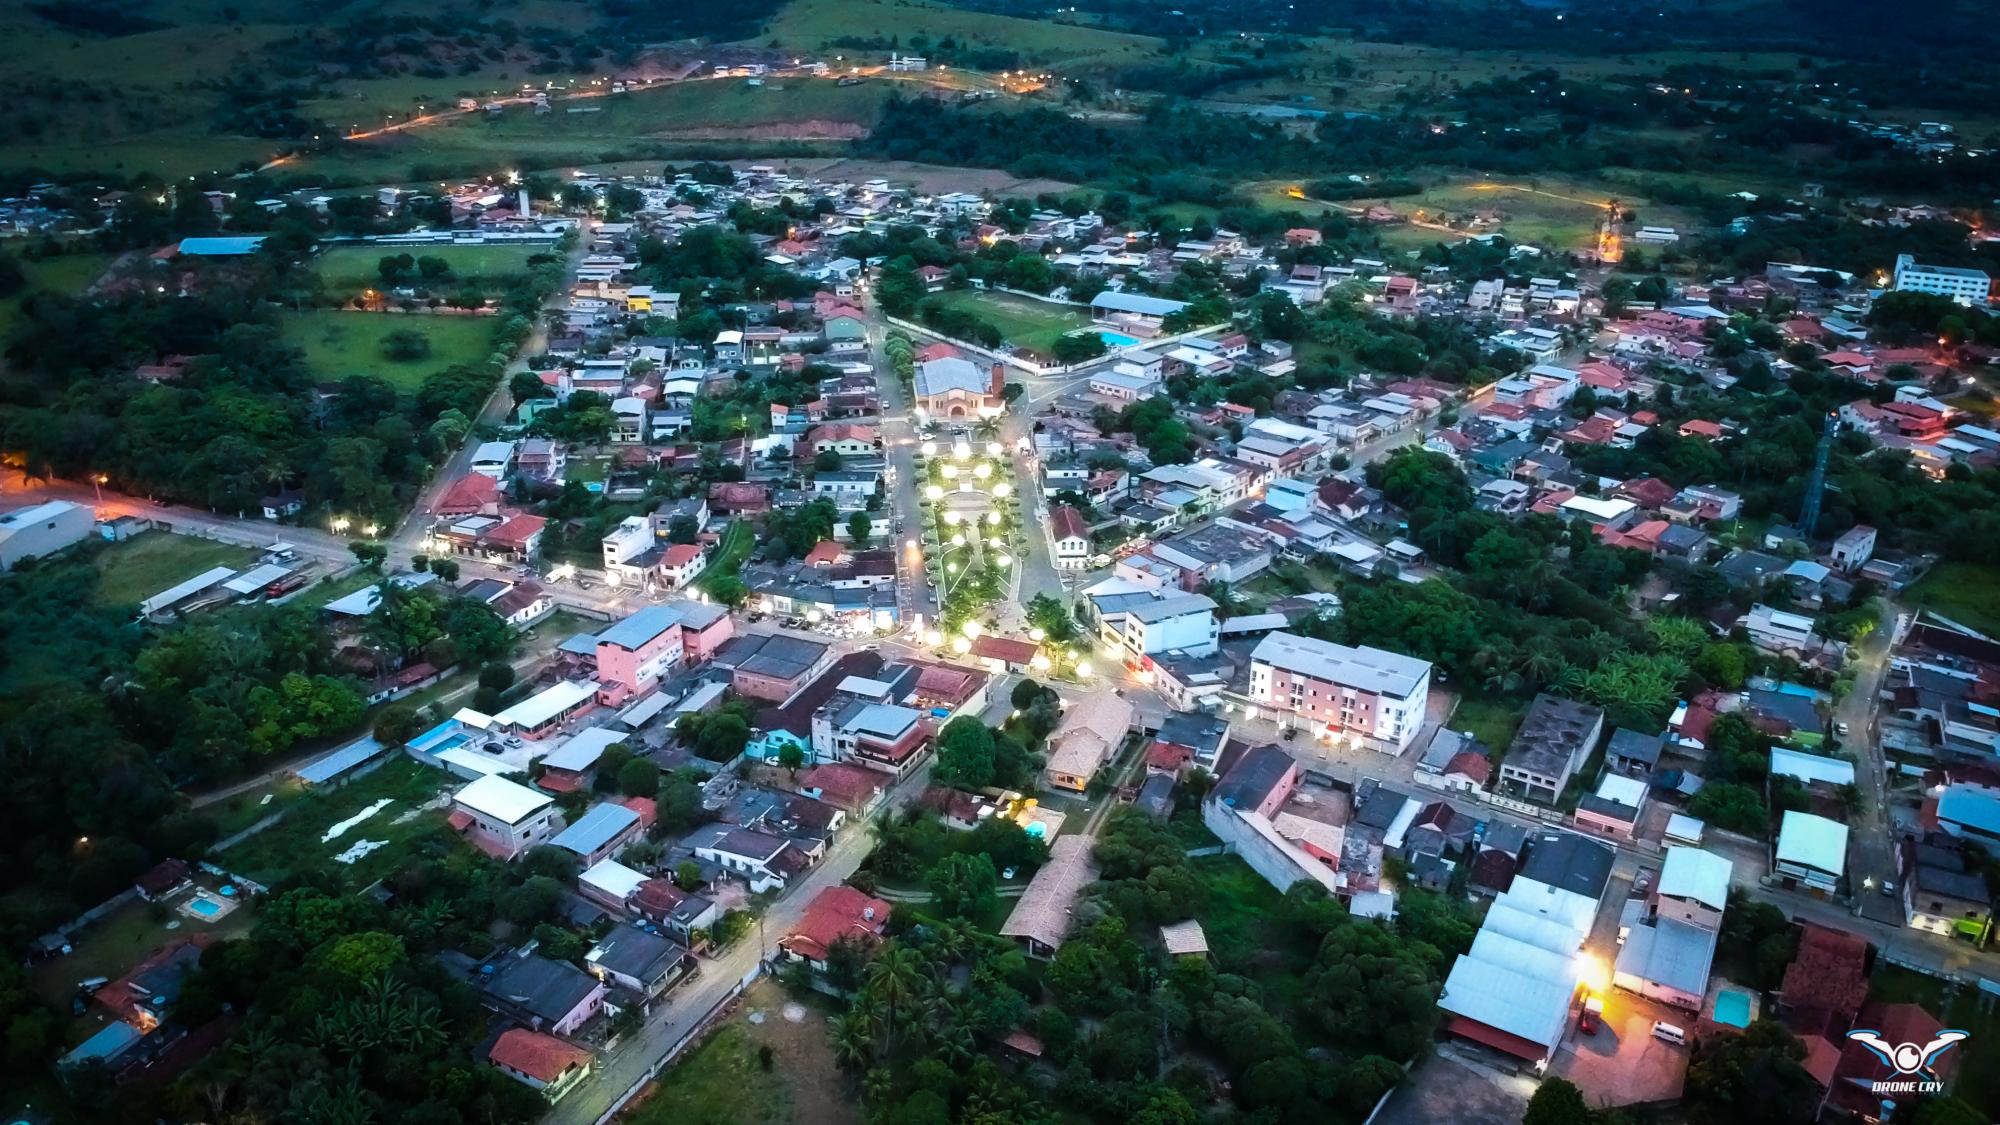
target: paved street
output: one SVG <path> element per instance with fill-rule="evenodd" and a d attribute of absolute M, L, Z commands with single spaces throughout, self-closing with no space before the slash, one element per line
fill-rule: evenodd
<path fill-rule="evenodd" d="M 601 1059 L 593 1077 L 558 1103 L 545 1120 L 552 1125 L 592 1125 L 636 1083 L 647 1076 L 658 1060 L 693 1029 L 802 917 L 807 905 L 820 890 L 843 883 L 860 865 L 872 848 L 872 833 L 868 821 L 849 821 L 823 861 L 784 893 L 768 910 L 761 926 L 719 958 L 703 960 L 699 976 L 673 993 L 663 1011 L 656 1012 L 637 1036 Z M 930 768 L 927 764 L 898 785 L 876 815 L 882 816 L 914 799 L 927 786 Z"/>

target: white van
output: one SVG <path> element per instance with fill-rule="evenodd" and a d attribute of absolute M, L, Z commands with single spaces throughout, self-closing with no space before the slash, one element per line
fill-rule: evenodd
<path fill-rule="evenodd" d="M 1687 1040 L 1685 1031 L 1681 1027 L 1658 1020 L 1653 1026 L 1652 1031 L 1653 1036 L 1664 1041 L 1678 1045 L 1685 1045 Z"/>

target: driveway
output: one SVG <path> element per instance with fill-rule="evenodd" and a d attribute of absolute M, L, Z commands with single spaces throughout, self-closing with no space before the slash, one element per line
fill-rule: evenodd
<path fill-rule="evenodd" d="M 1690 1048 L 1665 1042 L 1651 1035 L 1654 1022 L 1662 1021 L 1691 1030 L 1696 1018 L 1694 1013 L 1654 1002 L 1617 988 L 1604 998 L 1603 1024 L 1594 1035 L 1572 1029 L 1567 1040 L 1559 1047 L 1549 1070 L 1579 1086 L 1589 1104 L 1603 1106 L 1648 1103 L 1678 1098 L 1682 1093 Z"/>

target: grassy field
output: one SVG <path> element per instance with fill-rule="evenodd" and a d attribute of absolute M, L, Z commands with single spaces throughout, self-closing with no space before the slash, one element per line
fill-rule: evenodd
<path fill-rule="evenodd" d="M 1197 915 L 1219 970 L 1249 977 L 1266 990 L 1265 1001 L 1275 1008 L 1291 1005 L 1302 980 L 1303 954 L 1286 946 L 1279 936 L 1277 919 L 1283 908 L 1283 896 L 1237 856 L 1211 856 L 1190 861 L 1207 886 L 1207 903 Z"/>
<path fill-rule="evenodd" d="M 101 606 L 136 605 L 146 599 L 208 570 L 220 566 L 244 567 L 255 560 L 255 552 L 241 546 L 154 530 L 103 548 L 92 561 L 99 577 L 91 598 Z"/>
<path fill-rule="evenodd" d="M 630 1125 L 736 1125 L 750 1121 L 765 1125 L 856 1125 L 860 1115 L 842 1088 L 846 1080 L 836 1068 L 828 1045 L 824 1001 L 817 997 L 790 1011 L 798 1020 L 787 1018 L 788 996 L 768 979 L 752 987 L 744 996 L 741 1009 L 707 1040 L 676 1062 L 622 1119 Z M 769 1048 L 771 1063 L 762 1063 L 761 1052 Z M 751 1013 L 761 1014 L 760 1022 L 750 1022 Z"/>
<path fill-rule="evenodd" d="M 926 299 L 940 300 L 948 306 L 969 312 L 994 325 L 1010 345 L 1047 354 L 1058 338 L 1090 323 L 1088 315 L 1078 307 L 1052 304 L 997 292 L 961 290 L 942 293 Z"/>
<path fill-rule="evenodd" d="M 289 170 L 368 179 L 408 180 L 419 166 L 432 173 L 496 171 L 518 163 L 539 168 L 592 165 L 624 159 L 653 158 L 707 142 L 730 141 L 738 151 L 751 156 L 759 143 L 837 142 L 864 135 L 898 81 L 920 82 L 921 75 L 898 76 L 896 81 L 872 78 L 858 86 L 843 87 L 828 79 L 773 79 L 756 88 L 739 79 L 685 82 L 599 98 L 556 99 L 551 113 L 538 115 L 527 106 L 510 106 L 496 119 L 479 113 L 352 143 L 333 152 L 300 158 L 287 164 Z"/>
<path fill-rule="evenodd" d="M 323 380 L 336 381 L 351 375 L 371 375 L 385 380 L 400 390 L 411 393 L 430 375 L 457 365 L 475 362 L 490 352 L 493 319 L 477 315 L 421 315 L 315 310 L 283 313 L 280 323 L 288 340 L 303 350 L 308 366 Z M 383 340 L 398 329 L 421 332 L 430 342 L 430 354 L 420 359 L 406 362 L 391 361 L 383 355 Z"/>
<path fill-rule="evenodd" d="M 1215 95 L 1218 99 L 1251 102 L 1291 102 L 1329 110 L 1378 108 L 1410 98 L 1421 104 L 1440 104 L 1465 86 L 1551 69 L 1575 80 L 1587 82 L 1623 76 L 1656 75 L 1673 66 L 1696 64 L 1725 67 L 1738 71 L 1789 71 L 1797 65 L 1795 55 L 1745 53 L 1722 61 L 1699 52 L 1680 51 L 1582 56 L 1552 51 L 1477 51 L 1410 43 L 1381 43 L 1345 37 L 1320 37 L 1303 41 L 1300 51 L 1273 52 L 1268 59 L 1287 66 L 1288 74 L 1232 85 Z M 1224 40 L 1209 48 L 1218 55 L 1232 48 Z"/>
<path fill-rule="evenodd" d="M 915 0 L 796 0 L 783 8 L 754 42 L 805 51 L 831 50 L 844 55 L 834 41 L 859 35 L 898 36 L 906 44 L 919 35 L 936 41 L 949 37 L 962 47 L 1010 50 L 1030 64 L 1062 64 L 1067 70 L 1085 66 L 1135 63 L 1157 55 L 1160 39 L 1044 20 L 1032 20 L 977 12 Z M 869 66 L 886 62 L 887 51 L 858 51 L 851 60 Z"/>
<path fill-rule="evenodd" d="M 1970 628 L 1992 636 L 2000 636 L 2000 567 L 1979 563 L 1941 562 L 1921 580 L 1910 588 L 1906 596 L 1908 602 L 1950 618 Z"/>
<path fill-rule="evenodd" d="M 2000 1012 L 1981 1004 L 1977 990 L 1958 989 L 1948 993 L 1944 982 L 1931 977 L 1885 965 L 1876 972 L 1870 983 L 1870 999 L 1879 1002 L 1907 1002 L 1920 1004 L 1943 1021 L 1946 1027 L 1968 1031 L 1971 1036 L 1955 1049 L 1962 1053 L 1957 1062 L 1955 1083 L 1950 1092 L 1970 1103 L 1988 1119 L 2000 1119 Z"/>
<path fill-rule="evenodd" d="M 19 312 L 21 298 L 38 291 L 74 295 L 80 294 L 108 268 L 116 256 L 108 253 L 76 253 L 38 260 L 20 259 L 27 282 L 19 295 L 0 301 L 0 340 L 4 340 L 13 331 Z"/>
<path fill-rule="evenodd" d="M 217 856 L 215 863 L 244 877 L 270 884 L 303 870 L 325 870 L 337 875 L 350 885 L 361 888 L 407 861 L 410 847 L 422 837 L 450 835 L 434 799 L 455 779 L 400 755 L 370 774 L 337 788 L 308 795 L 291 805 L 282 821 Z M 391 802 L 363 821 L 330 840 L 321 839 L 329 829 L 383 800 Z M 383 845 L 348 865 L 332 858 L 364 840 Z"/>
<path fill-rule="evenodd" d="M 526 272 L 529 258 L 538 253 L 547 253 L 546 248 L 514 245 L 445 245 L 414 247 L 370 246 L 342 246 L 327 250 L 314 260 L 313 269 L 330 293 L 355 294 L 366 288 L 380 288 L 384 284 L 378 267 L 382 257 L 407 251 L 414 258 L 435 258 L 445 261 L 452 269 L 443 286 L 448 289 L 464 284 L 475 284 L 489 291 Z"/>
<path fill-rule="evenodd" d="M 1469 732 L 1494 755 L 1504 755 L 1525 715 L 1525 706 L 1518 702 L 1469 696 L 1464 696 L 1447 724 L 1453 730 Z"/>

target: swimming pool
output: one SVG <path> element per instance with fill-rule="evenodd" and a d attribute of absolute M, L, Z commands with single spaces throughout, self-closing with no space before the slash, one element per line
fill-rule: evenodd
<path fill-rule="evenodd" d="M 195 914 L 205 918 L 214 918 L 220 915 L 223 909 L 222 904 L 217 901 L 204 897 L 197 897 L 188 903 L 188 910 Z"/>
<path fill-rule="evenodd" d="M 1747 1027 L 1750 1021 L 1751 1009 L 1751 999 L 1747 994 L 1730 990 L 1722 990 L 1717 995 L 1714 1018 L 1716 1023 L 1728 1026 L 1743 1028 Z"/>
<path fill-rule="evenodd" d="M 1107 347 L 1113 348 L 1128 347 L 1140 344 L 1140 339 L 1111 331 L 1099 330 L 1097 334 Z"/>

